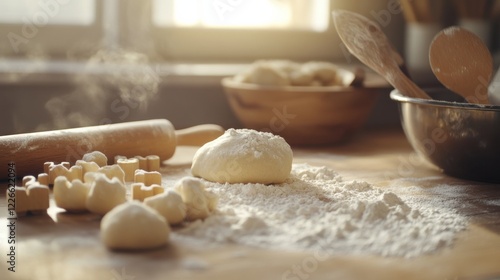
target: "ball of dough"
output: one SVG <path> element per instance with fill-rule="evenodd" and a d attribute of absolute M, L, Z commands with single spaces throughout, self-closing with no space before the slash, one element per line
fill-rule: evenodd
<path fill-rule="evenodd" d="M 144 200 L 144 204 L 156 210 L 166 219 L 169 224 L 173 225 L 181 223 L 186 217 L 186 206 L 181 196 L 177 193 L 173 191 L 168 191 L 161 194 L 145 198 Z"/>
<path fill-rule="evenodd" d="M 69 212 L 77 212 L 86 211 L 86 202 L 88 194 L 90 189 L 89 185 L 85 184 L 81 181 L 77 179 L 70 182 L 65 176 L 60 176 L 55 179 L 53 189 L 53 194 L 55 202 L 57 206 L 66 210 Z"/>
<path fill-rule="evenodd" d="M 338 69 L 336 65 L 328 62 L 317 62 L 313 61 L 311 62 L 305 63 L 302 67 L 303 70 L 308 71 L 314 73 L 314 79 L 322 83 L 322 85 L 328 85 L 332 84 L 333 81 L 335 81 L 337 73 L 337 69 Z"/>
<path fill-rule="evenodd" d="M 291 82 L 293 86 L 310 86 L 312 82 L 314 79 L 314 74 L 313 72 L 306 69 L 301 68 L 289 74 Z"/>
<path fill-rule="evenodd" d="M 83 155 L 82 160 L 88 162 L 94 162 L 100 166 L 101 167 L 107 165 L 107 162 L 108 160 L 105 154 L 99 151 L 92 151 L 94 152 L 87 153 Z"/>
<path fill-rule="evenodd" d="M 195 154 L 192 165 L 192 174 L 207 180 L 222 183 L 260 183 L 265 184 L 282 183 L 289 177 L 292 167 L 293 154 L 291 148 L 283 138 L 272 134 L 248 129 L 229 129 L 220 137 L 202 146 Z"/>
<path fill-rule="evenodd" d="M 168 242 L 170 232 L 170 228 L 165 219 L 158 212 L 139 202 L 132 201 L 118 206 L 106 214 L 101 221 L 101 240 L 109 249 L 146 249 L 155 248 L 164 245 Z"/>
<path fill-rule="evenodd" d="M 87 209 L 92 212 L 103 215 L 108 212 L 116 206 L 126 202 L 126 189 L 124 185 L 115 177 L 111 180 L 106 177 L 106 175 L 99 173 L 94 173 L 94 180 L 91 184 L 91 188 L 88 194 L 86 205 Z M 93 174 L 91 172 L 86 174 Z"/>
<path fill-rule="evenodd" d="M 300 64 L 289 60 L 264 60 L 264 64 L 265 63 L 271 67 L 287 74 L 289 74 L 295 71 L 300 68 Z M 256 62 L 259 63 L 259 62 L 260 61 Z"/>
<path fill-rule="evenodd" d="M 177 182 L 174 188 L 177 193 L 179 193 L 182 199 L 186 206 L 187 214 L 186 216 L 187 220 L 192 220 L 203 219 L 209 216 L 212 211 L 216 208 L 218 200 L 217 196 L 214 194 L 206 191 L 204 183 L 200 179 L 192 177 L 185 177 Z"/>
<path fill-rule="evenodd" d="M 256 63 L 252 70 L 252 74 L 249 79 L 251 83 L 252 83 L 264 86 L 286 86 L 290 85 L 290 81 L 288 79 L 287 74 L 279 69 L 278 69 L 267 63 L 264 62 L 260 63 Z"/>

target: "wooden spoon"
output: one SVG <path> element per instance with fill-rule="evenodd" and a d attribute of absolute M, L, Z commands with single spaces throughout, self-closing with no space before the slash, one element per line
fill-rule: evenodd
<path fill-rule="evenodd" d="M 350 52 L 366 65 L 382 76 L 395 88 L 405 95 L 416 98 L 431 99 L 428 95 L 407 77 L 401 70 L 399 66 L 402 61 L 401 56 L 396 52 L 383 32 L 376 23 L 358 14 L 341 10 L 334 10 L 333 17 L 338 34 Z"/>
<path fill-rule="evenodd" d="M 479 104 L 490 104 L 488 97 L 488 89 L 493 73 L 493 62 L 491 54 L 480 38 L 471 32 L 459 27 L 449 27 L 436 35 L 430 47 L 430 62 L 432 70 L 440 82 L 449 89 L 464 97 L 467 102 Z"/>

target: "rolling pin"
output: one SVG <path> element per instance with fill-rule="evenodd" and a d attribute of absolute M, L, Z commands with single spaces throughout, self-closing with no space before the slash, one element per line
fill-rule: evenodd
<path fill-rule="evenodd" d="M 113 163 L 115 156 L 120 155 L 130 158 L 136 156 L 158 155 L 162 161 L 172 157 L 177 145 L 200 146 L 214 139 L 223 134 L 224 130 L 221 126 L 208 124 L 196 126 L 181 130 L 175 130 L 174 126 L 166 119 L 149 120 L 94 126 L 59 130 L 0 136 L 0 180 L 7 180 L 7 173 L 8 163 L 15 163 L 17 177 L 29 175 L 37 175 L 43 172 L 43 163 L 49 161 L 58 163 L 65 161 L 72 164 L 81 159 L 84 154 L 93 151 L 101 151 L 108 157 L 108 164 Z"/>

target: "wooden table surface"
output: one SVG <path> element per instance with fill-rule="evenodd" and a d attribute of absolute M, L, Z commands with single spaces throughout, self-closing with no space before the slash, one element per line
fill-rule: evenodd
<path fill-rule="evenodd" d="M 383 131 L 365 131 L 348 143 L 334 147 L 302 149 L 294 149 L 295 162 L 331 167 L 347 179 L 365 180 L 381 188 L 399 188 L 403 194 L 410 186 L 419 186 L 422 191 L 416 195 L 431 199 L 439 198 L 445 201 L 453 201 L 459 213 L 470 218 L 470 227 L 460 234 L 453 247 L 442 250 L 434 254 L 410 259 L 357 256 L 342 256 L 321 258 L 309 253 L 292 253 L 230 245 L 204 247 L 199 244 L 191 244 L 173 235 L 169 246 L 154 251 L 134 252 L 110 252 L 99 241 L 99 218 L 91 214 L 69 215 L 54 206 L 53 200 L 47 215 L 20 217 L 16 222 L 16 273 L 7 271 L 8 242 L 6 222 L 0 229 L 0 279 L 197 279 L 430 279 L 500 279 L 500 185 L 466 181 L 446 176 L 431 166 L 418 160 L 401 131 L 388 130 Z M 195 149 L 181 147 L 162 170 L 166 183 L 189 174 L 190 161 Z M 5 200 L 6 183 L 1 184 L 0 217 L 6 221 L 7 211 Z M 316 264 L 312 267 L 304 264 Z M 445 187 L 446 191 L 439 190 Z"/>

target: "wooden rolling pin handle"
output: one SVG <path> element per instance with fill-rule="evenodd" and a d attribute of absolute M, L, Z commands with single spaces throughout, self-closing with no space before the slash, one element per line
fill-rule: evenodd
<path fill-rule="evenodd" d="M 13 161 L 16 165 L 16 176 L 21 177 L 27 175 L 36 175 L 43 172 L 43 163 L 48 161 L 59 162 L 66 161 L 72 163 L 81 158 L 86 153 L 93 151 L 102 151 L 108 158 L 108 164 L 112 163 L 115 156 L 120 155 L 128 157 L 154 155 L 158 155 L 162 161 L 169 158 L 174 154 L 177 143 L 184 145 L 199 145 L 215 139 L 224 132 L 220 126 L 204 125 L 176 132 L 173 126 L 168 120 L 158 119 L 87 127 L 11 135 L 0 137 L 0 168 L 7 170 L 7 164 Z M 8 172 L 0 172 L 0 179 L 5 180 Z M 176 134 L 180 135 L 178 140 Z"/>
<path fill-rule="evenodd" d="M 201 146 L 204 144 L 217 138 L 223 134 L 225 130 L 220 126 L 212 124 L 204 124 L 200 125 L 175 131 L 177 142 L 177 146 Z"/>

